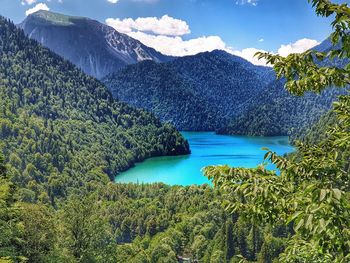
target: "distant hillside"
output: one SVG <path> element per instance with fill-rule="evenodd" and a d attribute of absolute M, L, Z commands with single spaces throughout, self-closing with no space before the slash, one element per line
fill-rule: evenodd
<path fill-rule="evenodd" d="M 255 66 L 242 58 L 231 55 L 223 51 L 214 51 L 202 53 L 192 56 L 178 58 L 172 61 L 161 64 L 147 62 L 129 66 L 124 69 L 104 78 L 103 82 L 109 87 L 115 97 L 132 105 L 151 111 L 164 121 L 174 124 L 179 130 L 215 130 L 224 125 L 233 117 L 244 112 L 251 104 L 251 99 L 261 92 L 269 82 L 274 79 L 274 74 L 270 68 Z"/>
<path fill-rule="evenodd" d="M 238 117 L 233 118 L 228 126 L 220 129 L 217 133 L 224 134 L 249 135 L 258 136 L 296 135 L 302 131 L 312 126 L 318 122 L 320 118 L 330 110 L 333 102 L 337 100 L 337 96 L 344 93 L 344 90 L 338 89 L 327 89 L 319 95 L 311 93 L 308 93 L 301 97 L 293 96 L 288 93 L 284 88 L 284 81 L 280 80 L 269 85 L 266 90 L 256 97 L 252 107 Z"/>
<path fill-rule="evenodd" d="M 210 105 L 208 101 L 202 98 L 195 90 L 194 83 L 175 73 L 172 68 L 165 64 L 160 64 L 150 61 L 146 61 L 134 65 L 128 66 L 116 74 L 103 80 L 109 85 L 115 97 L 134 106 L 152 111 L 156 115 L 162 120 L 176 125 L 179 129 L 197 131 L 214 130 L 221 121 L 225 120 L 217 112 L 215 108 Z"/>
<path fill-rule="evenodd" d="M 55 197 L 65 196 L 69 192 L 75 192 L 82 188 L 92 190 L 97 182 L 107 183 L 109 179 L 113 180 L 117 173 L 129 168 L 136 162 L 152 156 L 189 154 L 188 142 L 171 125 L 163 125 L 151 114 L 134 108 L 114 100 L 110 92 L 98 81 L 88 76 L 71 64 L 52 52 L 26 37 L 23 31 L 0 16 L 0 99 L 0 147 L 6 158 L 9 173 L 18 186 L 26 188 L 21 194 L 21 198 L 31 202 L 46 197 L 53 203 Z"/>
<path fill-rule="evenodd" d="M 319 121 L 314 125 L 308 128 L 306 128 L 299 133 L 292 136 L 292 140 L 295 141 L 299 141 L 310 144 L 316 144 L 320 142 L 326 138 L 327 134 L 328 128 L 331 128 L 338 124 L 338 121 L 334 112 L 330 111 L 329 111 L 321 117 Z"/>
<path fill-rule="evenodd" d="M 224 134 L 263 135 L 293 135 L 316 123 L 331 107 L 333 101 L 345 91 L 335 89 L 328 90 L 320 95 L 310 94 L 300 98 L 290 95 L 284 88 L 284 80 L 275 81 L 275 75 L 271 68 L 256 66 L 241 58 L 222 51 L 205 52 L 193 56 L 170 58 L 107 26 L 91 19 L 67 16 L 46 11 L 40 11 L 28 17 L 21 25 L 28 35 L 66 58 L 89 74 L 103 79 L 103 81 L 117 98 L 129 104 L 152 112 L 163 121 L 171 123 L 181 130 L 200 131 L 217 131 Z M 320 51 L 329 51 L 333 46 L 328 38 L 314 49 Z M 336 64 L 345 63 L 342 61 L 331 61 Z"/>
<path fill-rule="evenodd" d="M 124 66 L 146 60 L 153 60 L 159 62 L 169 61 L 171 58 L 164 55 L 134 39 L 124 34 L 120 33 L 108 26 L 97 21 L 87 18 L 66 16 L 61 14 L 41 10 L 29 16 L 19 25 L 29 37 L 36 40 L 56 53 L 67 59 L 76 65 L 89 75 L 100 78 L 114 72 Z"/>
<path fill-rule="evenodd" d="M 268 85 L 266 89 L 253 99 L 252 106 L 239 116 L 232 119 L 229 125 L 220 129 L 218 133 L 227 134 L 237 134 L 265 136 L 284 135 L 291 135 L 297 138 L 299 133 L 305 134 L 307 129 L 317 124 L 322 116 L 328 113 L 337 97 L 345 93 L 345 89 L 334 88 L 326 90 L 320 94 L 308 93 L 301 97 L 290 95 L 284 88 L 285 80 L 276 80 Z M 333 48 L 329 38 L 313 49 L 318 51 L 325 52 Z M 335 60 L 331 61 L 323 61 L 324 64 L 344 65 L 347 62 L 343 60 Z"/>

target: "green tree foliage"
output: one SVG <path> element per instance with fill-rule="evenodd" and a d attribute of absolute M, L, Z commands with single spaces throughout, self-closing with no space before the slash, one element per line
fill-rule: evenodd
<path fill-rule="evenodd" d="M 241 242 L 247 244 L 247 247 L 254 243 L 249 236 L 252 227 L 240 219 L 232 221 L 232 216 L 225 212 L 220 203 L 224 200 L 222 195 L 208 186 L 172 187 L 160 184 L 156 185 L 111 185 L 102 191 L 102 198 L 110 201 L 106 211 L 118 236 L 117 262 L 175 262 L 180 257 L 207 263 L 214 262 L 230 262 L 231 257 L 237 256 L 246 253 L 236 244 L 235 239 L 240 233 L 244 233 L 241 237 Z M 272 236 L 283 245 L 285 241 L 285 232 L 271 231 L 256 227 L 255 231 L 264 243 L 268 244 Z M 276 259 L 282 250 L 272 253 L 272 249 L 265 252 L 271 259 Z M 247 256 L 248 260 L 256 258 L 263 250 L 256 250 Z M 146 229 L 149 222 L 154 222 L 154 232 L 151 236 Z"/>
<path fill-rule="evenodd" d="M 58 218 L 62 223 L 59 229 L 59 237 L 58 246 L 60 250 L 67 251 L 66 258 L 67 259 L 74 262 L 115 262 L 115 254 L 116 244 L 114 241 L 114 237 L 111 226 L 109 224 L 105 209 L 102 207 L 102 203 L 92 196 L 81 199 L 76 196 L 72 196 L 58 213 Z"/>
<path fill-rule="evenodd" d="M 267 235 L 262 246 L 259 255 L 258 253 L 258 258 L 257 262 L 262 263 L 273 263 L 284 250 L 285 248 L 285 240 L 271 236 Z"/>
<path fill-rule="evenodd" d="M 54 214 L 51 208 L 43 205 L 27 203 L 22 203 L 18 204 L 21 210 L 20 217 L 22 224 L 23 229 L 22 232 L 22 241 L 20 250 L 25 257 L 30 262 L 49 262 L 54 259 L 54 246 L 57 241 L 57 236 L 54 218 Z"/>
<path fill-rule="evenodd" d="M 226 259 L 229 261 L 235 254 L 235 242 L 236 242 L 233 235 L 233 224 L 232 220 L 228 220 L 226 223 L 225 236 L 226 236 L 225 243 L 225 247 Z"/>
<path fill-rule="evenodd" d="M 327 137 L 327 131 L 337 123 L 337 120 L 336 115 L 334 111 L 329 112 L 323 116 L 321 118 L 316 124 L 312 126 L 307 129 L 303 129 L 299 134 L 295 134 L 290 138 L 294 141 L 301 141 L 308 144 L 316 144 L 326 139 Z"/>
<path fill-rule="evenodd" d="M 316 94 L 308 92 L 303 96 L 296 96 L 291 94 L 283 88 L 286 80 L 276 80 L 267 86 L 267 88 L 257 96 L 252 99 L 254 101 L 247 111 L 233 118 L 228 125 L 218 130 L 219 134 L 243 135 L 260 136 L 278 136 L 282 135 L 296 137 L 302 132 L 311 126 L 318 123 L 321 118 L 330 111 L 333 102 L 337 101 L 338 96 L 346 93 L 345 89 L 340 89 L 332 88 L 325 90 L 320 94 Z"/>
<path fill-rule="evenodd" d="M 6 169 L 3 162 L 3 157 L 0 153 L 0 262 L 4 262 L 9 263 L 17 261 L 21 261 L 25 259 L 20 253 L 19 249 L 22 244 L 21 235 L 22 237 L 22 224 L 19 218 L 19 210 L 15 204 L 15 199 L 16 187 L 10 180 L 6 173 Z"/>
<path fill-rule="evenodd" d="M 250 247 L 251 241 L 249 234 L 251 227 L 241 220 L 233 221 L 220 204 L 224 197 L 209 186 L 172 187 L 161 184 L 145 185 L 127 185 L 111 183 L 86 195 L 72 195 L 56 209 L 42 204 L 37 204 L 18 202 L 7 208 L 20 207 L 14 216 L 6 210 L 7 216 L 12 215 L 12 220 L 1 217 L 0 221 L 2 233 L 0 241 L 0 262 L 5 259 L 9 262 L 17 262 L 24 258 L 29 262 L 39 263 L 44 262 L 122 262 L 144 263 L 165 262 L 178 262 L 178 258 L 188 258 L 202 262 L 229 262 L 227 255 L 233 258 L 247 252 L 235 245 L 234 238 L 242 232 L 241 241 Z M 284 244 L 284 234 L 265 230 L 261 228 L 255 228 L 266 246 L 248 255 L 248 259 L 259 257 L 259 253 L 263 253 L 264 257 L 276 258 L 282 250 L 272 253 L 270 241 L 273 236 L 274 241 Z M 19 225 L 20 232 L 14 231 L 14 221 Z M 148 224 L 152 224 L 152 235 L 148 229 Z"/>
<path fill-rule="evenodd" d="M 20 188 L 25 189 L 19 191 L 21 200 L 32 202 L 50 202 L 55 205 L 55 199 L 66 196 L 71 192 L 94 189 L 99 184 L 104 184 L 114 179 L 115 175 L 131 166 L 136 162 L 152 156 L 185 154 L 189 152 L 188 142 L 170 125 L 162 125 L 153 115 L 118 102 L 114 100 L 108 90 L 98 81 L 88 76 L 65 60 L 39 45 L 36 41 L 28 39 L 15 25 L 1 17 L 0 24 L 0 136 L 2 150 L 7 157 L 8 171 Z"/>
<path fill-rule="evenodd" d="M 194 131 L 215 130 L 226 124 L 229 119 L 245 110 L 250 103 L 251 99 L 264 89 L 268 82 L 275 78 L 271 68 L 255 66 L 242 58 L 231 55 L 223 51 L 216 50 L 212 52 L 206 52 L 191 56 L 179 58 L 166 63 L 158 63 L 147 61 L 129 66 L 107 77 L 103 81 L 116 98 L 141 108 L 149 110 L 164 121 L 172 123 L 180 130 L 190 130 Z"/>
<path fill-rule="evenodd" d="M 268 171 L 263 165 L 254 169 L 231 168 L 226 166 L 206 168 L 206 173 L 209 178 L 213 179 L 215 186 L 221 188 L 226 194 L 226 204 L 229 211 L 239 212 L 242 217 L 253 223 L 265 225 L 280 223 L 293 223 L 295 233 L 289 240 L 284 253 L 280 255 L 280 262 L 350 262 L 350 201 L 349 185 L 350 113 L 350 98 L 347 94 L 339 97 L 339 102 L 334 104 L 335 124 L 327 130 L 326 138 L 314 145 L 310 145 L 303 143 L 298 143 L 298 154 L 290 158 L 281 157 L 272 152 L 266 152 L 266 160 L 275 164 L 280 171 L 280 176 L 274 171 Z M 318 62 L 334 58 L 350 58 L 350 8 L 345 4 L 338 5 L 326 0 L 310 0 L 318 15 L 335 18 L 332 24 L 334 31 L 331 36 L 335 48 L 327 52 L 308 51 L 301 54 L 292 54 L 285 58 L 269 54 L 259 54 L 260 58 L 264 57 L 273 65 L 278 77 L 284 76 L 287 80 L 286 87 L 292 94 L 301 95 L 308 91 L 320 93 L 326 88 L 332 86 L 343 87 L 349 84 L 349 64 L 343 67 L 325 66 Z"/>

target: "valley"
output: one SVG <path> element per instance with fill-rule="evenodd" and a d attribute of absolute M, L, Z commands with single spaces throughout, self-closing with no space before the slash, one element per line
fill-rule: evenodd
<path fill-rule="evenodd" d="M 3 12 L 17 23 L 0 14 L 0 263 L 7 263 L 334 263 L 350 262 L 350 179 L 350 97 L 348 93 L 350 82 L 350 7 L 346 4 L 339 5 L 326 0 L 288 0 L 271 2 L 262 0 L 216 1 L 170 1 L 146 0 L 66 1 L 4 0 Z M 316 15 L 335 20 L 330 26 L 320 26 L 308 4 L 315 9 Z M 316 34 L 319 40 L 305 38 L 306 32 Z"/>
<path fill-rule="evenodd" d="M 39 11 L 27 17 L 19 26 L 26 34 L 65 58 L 88 74 L 101 80 L 116 99 L 131 105 L 151 112 L 163 122 L 167 122 L 184 131 L 214 131 L 220 134 L 258 136 L 289 136 L 296 137 L 298 133 L 316 124 L 331 108 L 338 95 L 345 94 L 345 90 L 337 88 L 327 90 L 320 94 L 308 93 L 301 97 L 292 95 L 284 88 L 285 80 L 276 80 L 276 75 L 270 67 L 256 66 L 244 59 L 222 50 L 215 50 L 194 55 L 179 57 L 166 56 L 156 51 L 102 23 L 88 18 L 69 16 L 48 11 Z M 313 49 L 320 52 L 332 50 L 332 43 L 327 39 Z M 323 65 L 343 66 L 345 61 L 330 59 L 322 62 Z"/>

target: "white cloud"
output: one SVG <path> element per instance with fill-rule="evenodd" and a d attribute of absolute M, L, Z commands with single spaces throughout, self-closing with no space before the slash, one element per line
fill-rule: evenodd
<path fill-rule="evenodd" d="M 262 38 L 258 40 L 258 42 L 262 42 L 266 41 Z"/>
<path fill-rule="evenodd" d="M 106 0 L 110 3 L 115 4 L 119 2 L 119 0 Z"/>
<path fill-rule="evenodd" d="M 140 41 L 144 44 L 155 49 L 164 54 L 174 56 L 182 56 L 193 55 L 202 52 L 208 51 L 212 51 L 217 49 L 224 50 L 227 48 L 225 43 L 220 37 L 216 36 L 205 36 L 193 39 L 188 40 L 184 40 L 178 36 L 171 37 L 171 36 L 156 35 L 152 35 L 141 32 L 132 32 L 128 34 L 128 35 Z"/>
<path fill-rule="evenodd" d="M 44 10 L 49 11 L 50 9 L 46 4 L 42 3 L 38 3 L 37 5 L 32 8 L 28 9 L 25 14 L 27 15 L 25 16 L 27 16 L 40 10 Z"/>
<path fill-rule="evenodd" d="M 114 28 L 118 31 L 124 33 L 129 33 L 137 31 L 144 32 L 150 32 L 157 35 L 180 36 L 191 33 L 188 25 L 185 21 L 171 17 L 167 15 L 165 15 L 160 18 L 154 17 L 141 17 L 136 19 L 128 18 L 121 20 L 118 18 L 115 19 L 111 18 L 106 19 L 106 23 Z"/>
<path fill-rule="evenodd" d="M 319 44 L 319 42 L 315 40 L 305 38 L 299 40 L 294 43 L 292 43 L 285 45 L 281 45 L 281 46 L 278 50 L 278 54 L 284 57 L 285 57 L 292 53 L 301 53 L 306 51 L 314 47 Z"/>
<path fill-rule="evenodd" d="M 122 20 L 110 18 L 106 19 L 106 23 L 118 31 L 126 34 L 138 40 L 147 46 L 151 47 L 164 54 L 174 56 L 184 56 L 197 54 L 197 53 L 216 50 L 223 50 L 234 55 L 239 56 L 247 60 L 256 65 L 261 65 L 266 66 L 266 59 L 258 60 L 258 58 L 254 56 L 257 52 L 268 52 L 264 50 L 252 47 L 239 50 L 233 48 L 229 46 L 218 36 L 206 36 L 185 40 L 182 36 L 191 32 L 188 24 L 184 21 L 170 17 L 166 15 L 161 18 L 147 17 L 134 19 L 128 18 Z M 292 43 L 285 45 L 281 45 L 278 51 L 269 53 L 278 54 L 285 57 L 291 53 L 301 53 L 319 44 L 316 40 L 308 39 L 304 38 Z M 265 40 L 261 38 L 257 41 L 262 42 Z"/>
<path fill-rule="evenodd" d="M 265 65 L 265 61 L 258 61 L 258 59 L 254 57 L 254 54 L 259 51 L 264 51 L 253 48 L 249 48 L 241 50 L 235 50 L 227 45 L 219 36 L 204 36 L 187 40 L 184 40 L 181 36 L 190 32 L 189 27 L 186 22 L 166 16 L 164 16 L 160 19 L 152 18 L 139 18 L 135 20 L 129 18 L 122 20 L 109 18 L 105 22 L 120 32 L 125 33 L 141 42 L 147 46 L 151 47 L 164 54 L 172 56 L 181 56 L 194 55 L 201 52 L 217 50 L 223 50 L 234 55 L 240 56 L 257 65 Z M 147 33 L 152 31 L 152 34 Z M 170 19 L 172 23 L 168 22 Z"/>
<path fill-rule="evenodd" d="M 254 56 L 257 52 L 267 52 L 264 50 L 253 48 L 245 48 L 247 49 L 239 50 L 229 50 L 229 53 L 243 58 L 256 65 L 265 66 L 266 66 L 266 60 L 264 59 L 259 60 L 258 58 Z"/>
<path fill-rule="evenodd" d="M 37 0 L 22 0 L 21 3 L 23 5 L 31 5 L 37 2 Z"/>
<path fill-rule="evenodd" d="M 248 5 L 257 6 L 259 0 L 236 0 L 236 4 L 239 5 L 246 5 L 246 4 Z"/>

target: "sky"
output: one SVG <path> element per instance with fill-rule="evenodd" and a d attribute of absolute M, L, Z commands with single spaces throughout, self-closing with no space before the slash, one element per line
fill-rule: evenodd
<path fill-rule="evenodd" d="M 331 32 L 331 19 L 317 16 L 307 0 L 0 0 L 0 14 L 12 20 L 16 23 L 20 23 L 28 15 L 38 10 L 43 9 L 70 15 L 88 17 L 107 24 L 124 33 L 165 54 L 177 56 L 191 55 L 201 52 L 220 49 L 245 58 L 256 64 L 264 65 L 264 61 L 259 61 L 253 56 L 256 51 L 268 51 L 285 56 L 291 53 L 302 52 L 318 44 L 328 37 Z M 348 0 L 335 0 L 336 3 L 348 3 Z"/>

